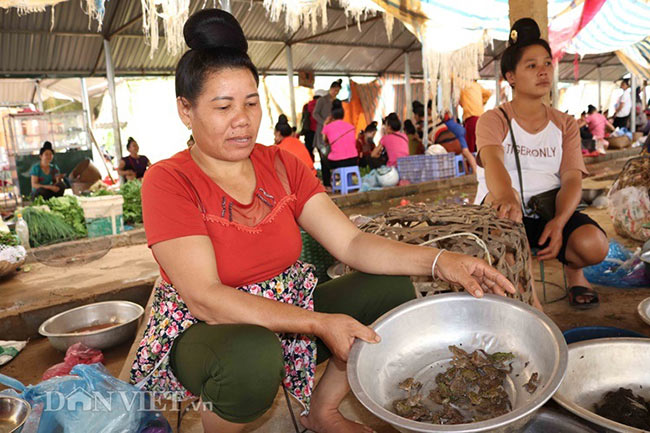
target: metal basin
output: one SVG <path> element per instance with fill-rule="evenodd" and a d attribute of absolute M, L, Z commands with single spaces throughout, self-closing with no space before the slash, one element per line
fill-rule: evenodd
<path fill-rule="evenodd" d="M 57 349 L 63 351 L 75 343 L 80 342 L 89 347 L 100 349 L 106 349 L 124 342 L 133 337 L 145 310 L 140 305 L 127 301 L 106 301 L 87 305 L 71 309 L 56 315 L 43 322 L 39 328 L 39 333 L 48 338 L 51 344 Z M 74 332 L 83 328 L 110 323 L 118 325 L 108 328 L 82 333 Z"/>
<path fill-rule="evenodd" d="M 638 313 L 642 319 L 646 324 L 650 325 L 650 297 L 649 297 L 640 302 L 637 308 L 638 312 Z"/>
<path fill-rule="evenodd" d="M 31 411 L 31 407 L 27 401 L 13 396 L 0 396 L 0 433 L 16 433 L 20 431 Z"/>
<path fill-rule="evenodd" d="M 612 431 L 624 433 L 640 433 L 646 431 L 621 424 L 602 417 L 593 412 L 594 406 L 606 392 L 623 387 L 631 389 L 634 393 L 650 400 L 650 376 L 647 371 L 650 364 L 650 340 L 637 338 L 613 338 L 586 341 L 569 345 L 569 359 L 566 377 L 554 398 L 563 407 L 584 419 Z"/>
<path fill-rule="evenodd" d="M 402 432 L 519 432 L 533 416 L 536 410 L 550 398 L 560 385 L 567 365 L 567 346 L 559 329 L 548 317 L 521 302 L 490 294 L 479 300 L 466 293 L 452 293 L 432 296 L 411 301 L 392 310 L 377 320 L 373 326 L 383 340 L 378 344 L 370 344 L 358 341 L 352 346 L 347 369 L 350 385 L 358 400 L 373 414 L 389 423 Z M 434 385 L 435 376 L 448 367 L 451 356 L 448 345 L 457 345 L 469 351 L 481 348 L 489 352 L 504 351 L 514 353 L 513 371 L 507 376 L 506 389 L 514 408 L 510 413 L 482 422 L 457 425 L 437 425 L 409 420 L 395 414 L 390 410 L 393 400 L 404 397 L 397 384 L 406 377 L 413 377 L 424 384 L 423 389 L 426 395 Z M 530 394 L 522 388 L 534 372 L 539 373 L 540 383 L 535 393 Z"/>
<path fill-rule="evenodd" d="M 553 410 L 543 408 L 537 411 L 530 423 L 528 423 L 522 433 L 553 433 L 557 432 L 566 433 L 596 433 L 593 429 L 566 415 Z"/>

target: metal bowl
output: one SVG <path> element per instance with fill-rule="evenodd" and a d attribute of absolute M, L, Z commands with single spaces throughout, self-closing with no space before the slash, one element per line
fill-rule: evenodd
<path fill-rule="evenodd" d="M 31 411 L 31 407 L 29 403 L 21 398 L 10 396 L 0 396 L 0 433 L 18 433 L 27 419 Z"/>
<path fill-rule="evenodd" d="M 647 369 L 650 364 L 650 340 L 637 338 L 611 338 L 585 341 L 569 345 L 569 359 L 566 377 L 558 391 L 553 398 L 562 406 L 583 419 L 610 430 L 623 433 L 641 433 L 646 431 L 621 424 L 600 416 L 593 412 L 595 404 L 600 401 L 605 393 L 623 387 L 631 389 L 634 393 L 650 400 L 650 376 Z"/>
<path fill-rule="evenodd" d="M 587 204 L 591 204 L 597 197 L 601 195 L 605 192 L 605 188 L 592 188 L 590 189 L 583 189 L 582 192 L 582 200 L 586 202 Z"/>
<path fill-rule="evenodd" d="M 351 388 L 358 399 L 370 412 L 392 425 L 401 432 L 520 432 L 537 410 L 550 398 L 560 385 L 567 365 L 567 347 L 559 328 L 547 317 L 524 303 L 490 294 L 479 300 L 466 293 L 450 293 L 410 301 L 392 310 L 377 320 L 373 326 L 382 339 L 380 344 L 370 344 L 360 341 L 355 342 L 350 353 L 347 370 Z M 437 425 L 409 420 L 396 415 L 390 409 L 393 401 L 403 397 L 397 383 L 410 376 L 423 383 L 425 395 L 433 387 L 435 376 L 448 367 L 451 356 L 448 345 L 457 345 L 468 351 L 480 348 L 490 352 L 502 351 L 514 353 L 513 371 L 507 377 L 505 386 L 514 408 L 510 413 L 481 422 L 457 425 Z M 523 387 L 534 372 L 539 373 L 540 383 L 537 391 L 530 395 Z"/>
<path fill-rule="evenodd" d="M 100 349 L 106 349 L 124 342 L 134 336 L 145 310 L 140 305 L 127 301 L 107 301 L 87 305 L 71 309 L 56 315 L 43 322 L 39 328 L 39 333 L 48 338 L 50 342 L 56 349 L 64 351 L 73 344 L 80 342 L 89 347 Z M 109 323 L 119 324 L 109 328 L 80 333 L 74 331 L 84 328 Z"/>

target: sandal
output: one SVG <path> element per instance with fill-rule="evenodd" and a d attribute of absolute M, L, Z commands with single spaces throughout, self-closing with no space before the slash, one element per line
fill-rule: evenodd
<path fill-rule="evenodd" d="M 569 289 L 568 293 L 569 301 L 569 305 L 577 309 L 584 310 L 594 308 L 599 305 L 599 299 L 598 294 L 594 290 L 584 286 L 574 286 Z M 586 297 L 591 299 L 585 302 L 578 302 L 577 299 L 579 297 Z"/>

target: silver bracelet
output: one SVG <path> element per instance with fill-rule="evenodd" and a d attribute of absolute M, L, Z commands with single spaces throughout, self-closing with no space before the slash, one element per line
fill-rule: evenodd
<path fill-rule="evenodd" d="M 440 249 L 433 261 L 432 267 L 431 270 L 432 277 L 435 279 L 435 268 L 438 260 L 442 253 L 446 251 L 446 249 Z"/>

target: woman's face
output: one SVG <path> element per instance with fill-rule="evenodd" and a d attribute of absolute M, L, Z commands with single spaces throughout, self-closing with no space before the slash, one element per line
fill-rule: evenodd
<path fill-rule="evenodd" d="M 191 127 L 196 146 L 203 153 L 213 158 L 226 161 L 237 161 L 248 158 L 253 149 L 260 125 L 262 113 L 256 82 L 251 72 L 245 68 L 230 69 L 230 68 L 211 73 L 205 77 L 202 92 L 191 105 L 185 98 L 177 98 L 177 103 L 179 115 L 185 124 Z"/>
<path fill-rule="evenodd" d="M 52 162 L 54 154 L 53 153 L 51 150 L 45 150 L 41 156 L 40 157 L 41 161 L 44 165 L 48 165 Z"/>
<path fill-rule="evenodd" d="M 366 135 L 367 139 L 371 140 L 374 139 L 375 136 L 377 132 L 376 130 L 372 130 L 374 131 L 367 132 Z"/>
<path fill-rule="evenodd" d="M 136 141 L 132 141 L 128 149 L 130 153 L 137 154 L 139 151 L 139 146 Z"/>
<path fill-rule="evenodd" d="M 330 95 L 332 99 L 335 99 L 339 93 L 341 88 L 339 87 L 331 87 L 329 91 Z"/>
<path fill-rule="evenodd" d="M 274 135 L 275 143 L 278 144 L 282 141 L 284 137 L 282 135 L 279 131 L 275 130 L 274 133 Z"/>
<path fill-rule="evenodd" d="M 514 88 L 516 93 L 533 97 L 542 97 L 548 94 L 551 88 L 553 72 L 552 60 L 545 48 L 539 45 L 533 45 L 525 48 L 522 56 L 514 71 L 506 73 L 506 77 L 508 81 Z"/>

